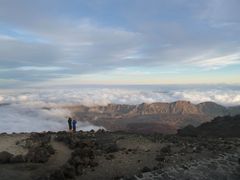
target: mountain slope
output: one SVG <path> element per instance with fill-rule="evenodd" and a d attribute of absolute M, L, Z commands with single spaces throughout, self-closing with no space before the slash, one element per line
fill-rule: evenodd
<path fill-rule="evenodd" d="M 178 135 L 187 136 L 205 136 L 224 137 L 240 137 L 240 115 L 235 115 L 237 116 L 229 116 L 217 117 L 215 118 L 210 122 L 203 123 L 203 124 L 197 127 L 189 126 L 186 127 L 182 129 L 178 130 Z"/>
<path fill-rule="evenodd" d="M 102 126 L 109 130 L 115 131 L 116 130 L 127 130 L 131 131 L 133 130 L 138 131 L 149 132 L 176 133 L 178 128 L 182 128 L 189 124 L 195 126 L 197 126 L 214 118 L 214 117 L 227 115 L 232 114 L 240 114 L 240 106 L 228 108 L 217 104 L 212 102 L 206 102 L 195 105 L 188 101 L 175 101 L 177 102 L 167 103 L 163 102 L 149 103 L 151 104 L 144 103 L 136 105 L 112 104 L 105 106 L 95 106 L 89 107 L 80 105 L 78 106 L 64 107 L 70 110 L 75 118 L 81 121 L 88 121 L 96 125 Z"/>

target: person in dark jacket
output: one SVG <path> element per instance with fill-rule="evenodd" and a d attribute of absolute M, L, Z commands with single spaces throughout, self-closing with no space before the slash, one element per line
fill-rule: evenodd
<path fill-rule="evenodd" d="M 76 127 L 77 121 L 75 119 L 72 121 L 73 131 L 74 132 L 76 132 Z"/>
<path fill-rule="evenodd" d="M 73 130 L 72 129 L 72 118 L 70 117 L 69 116 L 68 121 L 69 131 Z"/>

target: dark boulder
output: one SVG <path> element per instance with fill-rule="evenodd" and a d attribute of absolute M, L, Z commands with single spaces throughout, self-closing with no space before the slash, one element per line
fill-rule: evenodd
<path fill-rule="evenodd" d="M 67 163 L 67 164 L 64 165 L 61 169 L 63 173 L 65 178 L 70 178 L 70 179 L 75 177 L 76 176 L 75 169 L 74 167 Z"/>
<path fill-rule="evenodd" d="M 105 149 L 104 149 L 106 153 L 113 153 L 118 151 L 119 149 L 116 143 L 109 143 L 111 144 L 106 144 L 106 145 Z"/>
<path fill-rule="evenodd" d="M 11 158 L 13 157 L 13 154 L 9 153 L 10 152 L 2 151 L 4 152 L 0 152 L 0 163 L 9 163 Z"/>
<path fill-rule="evenodd" d="M 76 174 L 79 176 L 83 174 L 83 166 L 79 165 L 80 166 L 77 166 L 76 170 Z"/>
<path fill-rule="evenodd" d="M 145 166 L 146 167 L 142 167 L 144 168 L 140 171 L 144 173 L 145 172 L 150 172 L 151 170 L 151 169 Z"/>
<path fill-rule="evenodd" d="M 81 149 L 82 148 L 77 148 L 76 150 L 72 152 L 72 156 L 78 156 L 82 159 L 86 157 L 89 157 L 90 159 L 94 159 L 94 153 L 92 149 L 91 148 L 87 148 L 88 147 Z"/>
<path fill-rule="evenodd" d="M 74 156 L 70 158 L 68 162 L 72 165 L 75 166 L 79 166 L 77 165 L 83 164 L 83 160 L 78 156 Z"/>
<path fill-rule="evenodd" d="M 161 149 L 161 153 L 167 154 L 171 153 L 171 146 L 169 145 L 167 146 L 166 146 Z"/>
<path fill-rule="evenodd" d="M 39 163 L 43 163 L 47 162 L 49 157 L 50 157 L 50 152 L 49 154 L 48 148 L 44 147 L 38 147 L 30 149 L 26 156 L 26 160 L 29 162 Z"/>
<path fill-rule="evenodd" d="M 165 156 L 164 156 L 160 154 L 161 155 L 157 155 L 155 159 L 156 161 L 163 162 L 165 160 Z"/>
<path fill-rule="evenodd" d="M 53 155 L 54 153 L 55 155 L 55 149 L 50 145 L 46 145 L 45 147 L 49 154 Z"/>
<path fill-rule="evenodd" d="M 49 180 L 66 180 L 65 175 L 64 177 L 63 171 L 59 169 L 59 170 L 54 171 L 51 175 L 50 173 Z"/>
<path fill-rule="evenodd" d="M 92 160 L 92 161 L 89 162 L 89 166 L 91 167 L 95 167 L 98 166 L 98 162 Z"/>

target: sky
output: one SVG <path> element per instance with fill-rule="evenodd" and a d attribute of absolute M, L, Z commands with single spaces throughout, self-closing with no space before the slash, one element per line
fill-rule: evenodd
<path fill-rule="evenodd" d="M 37 1 L 27 0 L 0 0 L 0 88 L 11 88 L 42 87 L 60 85 L 65 86 L 83 84 L 210 84 L 214 83 L 235 84 L 240 84 L 240 0 L 203 0 L 199 1 L 191 0 L 98 0 L 41 0 Z"/>

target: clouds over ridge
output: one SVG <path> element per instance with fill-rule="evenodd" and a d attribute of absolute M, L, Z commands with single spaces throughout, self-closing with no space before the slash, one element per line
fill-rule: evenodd
<path fill-rule="evenodd" d="M 207 101 L 212 101 L 227 106 L 231 106 L 240 105 L 240 87 L 231 88 L 227 87 L 215 88 L 208 88 L 210 87 L 202 88 L 184 87 L 180 88 L 172 87 L 150 87 L 135 87 L 137 88 L 129 87 L 119 88 L 115 87 L 109 88 L 70 88 L 66 89 L 62 88 L 52 89 L 42 89 L 4 91 L 0 90 L 0 113 L 1 117 L 0 126 L 0 132 L 42 131 L 46 130 L 57 131 L 67 129 L 66 118 L 72 114 L 62 107 L 69 105 L 80 105 L 80 104 L 89 106 L 100 105 L 106 105 L 111 103 L 120 104 L 134 104 L 160 102 L 171 102 L 179 100 L 186 100 L 196 104 Z M 84 130 L 96 129 L 100 128 L 87 123 L 83 123 L 79 122 L 78 127 Z M 51 107 L 50 110 L 45 107 Z"/>

